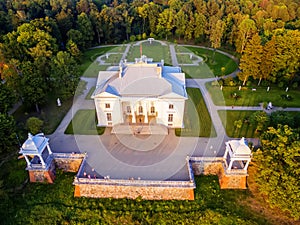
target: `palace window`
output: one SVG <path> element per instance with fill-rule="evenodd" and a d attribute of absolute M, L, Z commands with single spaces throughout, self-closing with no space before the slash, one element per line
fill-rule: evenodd
<path fill-rule="evenodd" d="M 105 103 L 105 108 L 110 108 L 110 103 Z"/>
<path fill-rule="evenodd" d="M 168 114 L 168 122 L 173 122 L 173 114 Z"/>
<path fill-rule="evenodd" d="M 151 106 L 150 111 L 151 114 L 154 114 L 155 112 L 155 107 L 153 106 Z"/>
<path fill-rule="evenodd" d="M 174 105 L 173 104 L 169 104 L 169 109 L 174 109 Z"/>
<path fill-rule="evenodd" d="M 131 113 L 131 107 L 129 106 L 126 107 L 127 113 Z"/>
<path fill-rule="evenodd" d="M 107 121 L 112 121 L 112 117 L 111 113 L 107 113 Z"/>
<path fill-rule="evenodd" d="M 139 106 L 138 110 L 139 114 L 142 114 L 143 112 L 143 107 L 141 106 Z"/>

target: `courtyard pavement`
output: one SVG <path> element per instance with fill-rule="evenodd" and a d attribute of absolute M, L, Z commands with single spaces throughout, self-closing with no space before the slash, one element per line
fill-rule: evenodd
<path fill-rule="evenodd" d="M 181 174 L 183 180 L 187 175 L 187 170 L 185 169 L 187 156 L 210 157 L 219 157 L 223 156 L 225 149 L 225 142 L 229 139 L 226 133 L 221 120 L 218 114 L 218 110 L 262 110 L 262 107 L 240 107 L 216 106 L 213 102 L 209 93 L 205 85 L 206 82 L 212 81 L 218 78 L 198 79 L 186 79 L 186 86 L 200 89 L 212 120 L 217 136 L 212 138 L 184 137 L 176 137 L 174 129 L 170 129 L 169 134 L 165 135 L 136 136 L 131 134 L 111 134 L 110 129 L 106 129 L 105 133 L 101 136 L 95 135 L 67 135 L 63 133 L 75 114 L 80 109 L 95 109 L 94 101 L 85 99 L 85 97 L 91 88 L 96 85 L 96 78 L 91 78 L 81 77 L 87 83 L 86 88 L 82 94 L 74 98 L 73 105 L 53 134 L 49 135 L 51 148 L 53 152 L 88 152 L 88 157 L 87 161 L 90 166 L 103 176 L 109 175 L 111 178 L 126 179 L 129 175 L 146 179 L 167 179 L 174 176 L 176 180 L 181 178 L 176 176 L 176 174 Z M 174 45 L 169 45 L 173 65 L 178 66 Z M 131 45 L 127 45 L 126 49 L 121 59 L 125 59 Z M 255 144 L 259 144 L 257 139 L 248 139 Z M 287 110 L 300 111 L 300 109 L 288 108 Z M 234 76 L 234 73 L 228 76 Z"/>

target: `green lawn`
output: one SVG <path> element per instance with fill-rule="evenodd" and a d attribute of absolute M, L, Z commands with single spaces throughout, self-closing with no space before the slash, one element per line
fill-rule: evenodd
<path fill-rule="evenodd" d="M 94 92 L 96 87 L 94 86 L 93 88 L 92 86 L 85 98 L 87 100 L 91 100 L 92 98 L 91 97 L 93 93 Z"/>
<path fill-rule="evenodd" d="M 186 48 L 191 51 L 195 53 L 197 55 L 203 58 L 205 63 L 207 64 L 214 76 L 221 76 L 229 74 L 235 71 L 238 67 L 234 60 L 233 60 L 227 56 L 222 54 L 218 52 L 215 52 L 215 57 L 213 62 L 213 51 L 211 50 L 201 48 L 197 47 L 191 47 L 187 46 Z M 224 72 L 223 73 L 221 67 L 225 68 Z"/>
<path fill-rule="evenodd" d="M 163 59 L 166 64 L 172 64 L 172 63 L 169 50 L 169 46 L 164 46 L 159 43 L 154 41 L 151 45 L 149 42 L 143 42 L 142 45 L 142 54 L 147 56 L 149 58 L 153 58 L 154 63 L 155 62 L 159 62 Z M 131 46 L 127 56 L 127 61 L 132 62 L 136 61 L 135 60 L 135 58 L 140 58 L 140 46 Z"/>
<path fill-rule="evenodd" d="M 248 138 L 258 137 L 256 133 L 255 132 L 255 127 L 251 126 L 247 121 L 250 117 L 255 111 L 249 111 L 223 110 L 219 110 L 218 113 L 222 121 L 224 128 L 225 126 L 226 134 L 230 137 L 235 138 L 239 138 L 243 137 Z M 237 120 L 242 120 L 243 124 L 241 128 L 237 130 L 234 126 L 234 121 L 236 121 Z"/>
<path fill-rule="evenodd" d="M 207 78 L 211 78 L 215 77 L 213 73 L 210 68 L 209 68 L 207 64 L 203 63 L 202 65 L 201 62 L 199 66 L 181 66 L 182 70 L 185 74 L 185 77 L 188 78 Z"/>
<path fill-rule="evenodd" d="M 191 58 L 193 59 L 191 59 L 189 54 L 183 54 L 177 53 L 176 56 L 177 56 L 177 60 L 179 64 L 192 64 L 193 62 L 193 60 L 197 60 L 197 58 L 193 57 Z"/>
<path fill-rule="evenodd" d="M 215 137 L 216 135 L 210 116 L 200 90 L 196 88 L 187 88 L 187 91 L 189 98 L 186 102 L 185 108 L 184 121 L 184 128 L 180 129 L 176 129 L 175 132 L 177 136 L 206 137 Z"/>
<path fill-rule="evenodd" d="M 95 116 L 95 110 L 91 110 L 87 109 L 85 110 L 78 110 L 66 129 L 64 134 L 72 134 L 91 135 L 100 135 L 104 133 L 105 129 L 104 127 L 97 127 L 97 125 Z"/>
<path fill-rule="evenodd" d="M 81 63 L 79 67 L 80 72 L 83 76 L 90 77 L 97 76 L 93 73 L 99 71 L 101 67 L 97 68 L 98 65 L 99 67 L 98 63 L 93 63 L 97 57 L 102 55 L 109 51 L 110 50 L 114 49 L 116 47 L 110 46 L 108 47 L 104 47 L 92 49 L 85 51 L 81 59 Z M 88 68 L 91 67 L 93 68 Z"/>
<path fill-rule="evenodd" d="M 268 93 L 265 87 L 255 87 L 256 91 L 252 91 L 252 88 L 243 87 L 241 91 L 238 90 L 238 87 L 223 87 L 222 92 L 218 86 L 212 86 L 210 82 L 205 84 L 213 100 L 215 105 L 225 105 L 229 106 L 233 105 L 240 106 L 259 106 L 260 103 L 265 102 L 272 102 L 273 106 L 282 107 L 300 107 L 300 90 L 290 90 L 287 92 L 284 90 L 277 87 L 272 87 Z M 280 97 L 287 94 L 292 97 L 292 100 L 287 100 Z M 236 93 L 239 97 L 236 101 L 232 96 L 231 98 L 232 93 Z"/>

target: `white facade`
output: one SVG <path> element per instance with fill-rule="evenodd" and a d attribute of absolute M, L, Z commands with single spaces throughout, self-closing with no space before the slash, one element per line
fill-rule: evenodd
<path fill-rule="evenodd" d="M 146 58 L 142 58 L 139 62 L 120 65 L 119 71 L 100 71 L 98 76 L 97 85 L 92 97 L 95 102 L 98 122 L 98 126 L 113 126 L 119 124 L 148 124 L 155 123 L 162 124 L 168 127 L 179 128 L 183 127 L 183 119 L 185 103 L 187 96 L 185 82 L 185 76 L 179 67 L 164 66 L 160 63 L 147 63 Z"/>

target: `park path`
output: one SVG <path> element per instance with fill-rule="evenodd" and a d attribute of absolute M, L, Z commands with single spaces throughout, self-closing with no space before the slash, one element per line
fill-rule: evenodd
<path fill-rule="evenodd" d="M 173 67 L 174 66 L 179 66 L 177 58 L 175 49 L 175 45 L 173 44 L 171 44 L 169 45 L 171 57 Z"/>

